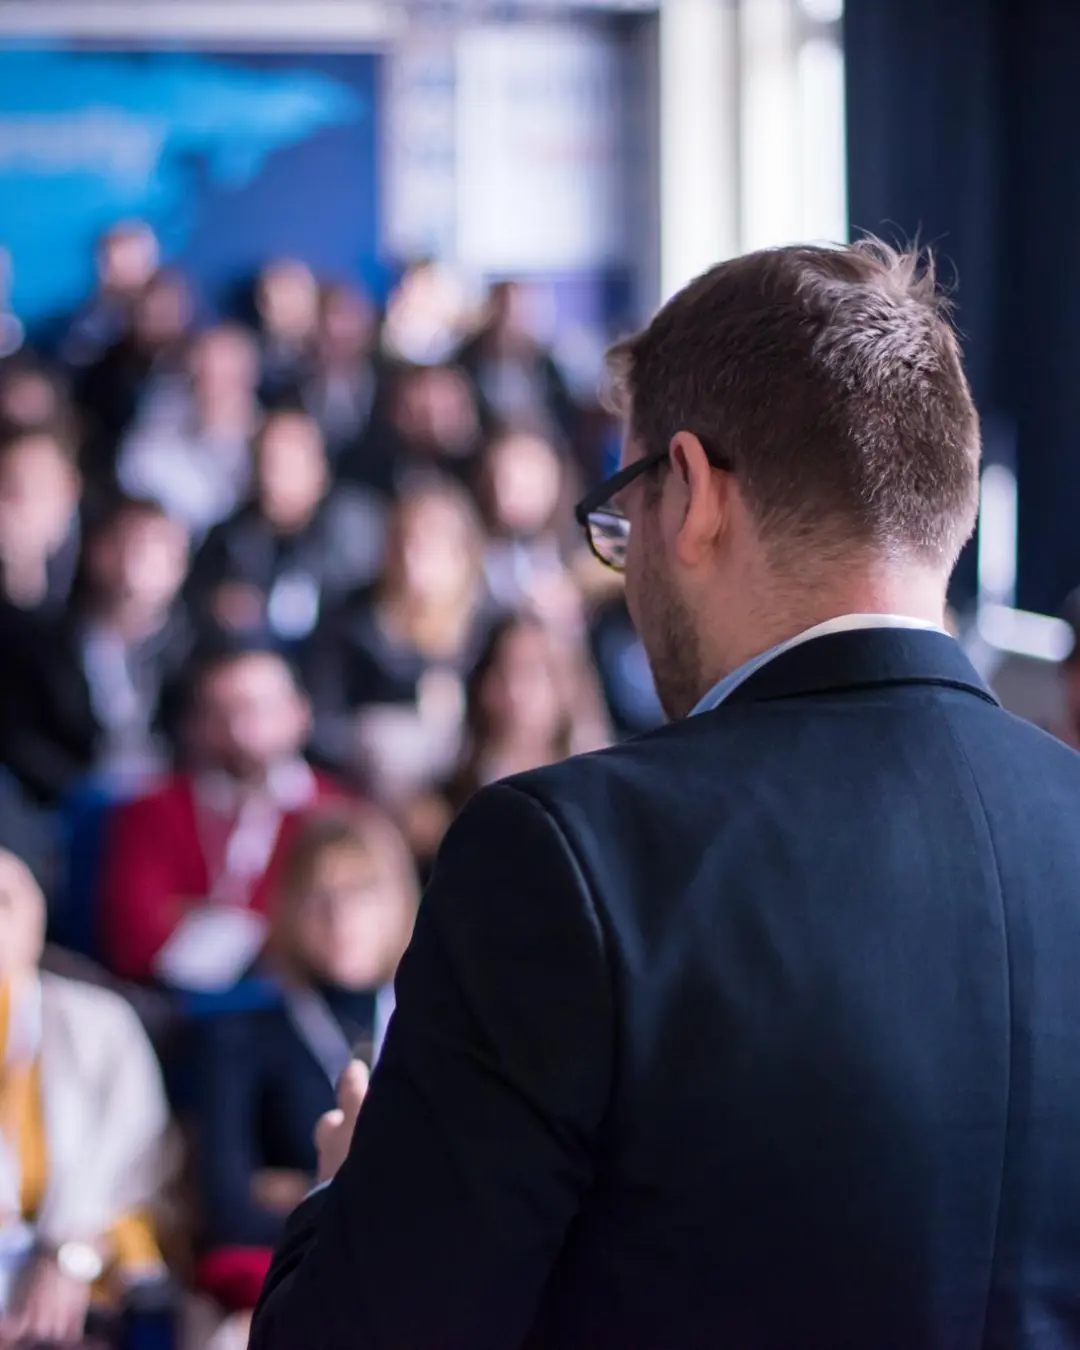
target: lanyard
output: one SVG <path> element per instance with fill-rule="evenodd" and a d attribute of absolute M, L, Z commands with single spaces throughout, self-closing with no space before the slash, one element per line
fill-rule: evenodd
<path fill-rule="evenodd" d="M 350 1042 L 325 1000 L 315 990 L 308 987 L 287 990 L 285 994 L 286 1012 L 298 1035 L 320 1066 L 335 1091 L 342 1074 L 361 1049 Z M 374 1063 L 378 1056 L 389 1018 L 394 1006 L 392 985 L 387 985 L 375 995 L 375 1012 L 371 1046 L 366 1052 Z"/>
<path fill-rule="evenodd" d="M 7 1043 L 3 1064 L 5 1071 L 15 1067 L 31 1065 L 39 1056 L 42 1031 L 42 998 L 40 981 L 36 976 L 20 990 L 13 989 Z M 22 1208 L 22 1172 L 18 1148 L 19 1142 L 0 1127 L 0 1221 L 6 1224 L 20 1221 Z"/>

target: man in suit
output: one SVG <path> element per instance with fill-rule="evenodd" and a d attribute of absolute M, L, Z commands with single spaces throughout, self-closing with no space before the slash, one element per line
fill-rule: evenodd
<path fill-rule="evenodd" d="M 328 1175 L 356 1118 L 350 1152 L 332 1184 L 297 1210 L 255 1316 L 252 1350 L 510 1350 L 794 1350 L 1021 1350 L 1080 1345 L 1080 758 L 1000 709 L 942 623 L 947 579 L 977 514 L 979 431 L 956 341 L 928 270 L 880 245 L 768 250 L 722 264 L 693 283 L 612 355 L 627 426 L 624 469 L 579 508 L 597 553 L 626 571 L 627 595 L 672 724 L 637 740 L 490 787 L 475 798 L 448 835 L 397 982 L 397 1012 L 366 1099 L 322 1128 Z"/>

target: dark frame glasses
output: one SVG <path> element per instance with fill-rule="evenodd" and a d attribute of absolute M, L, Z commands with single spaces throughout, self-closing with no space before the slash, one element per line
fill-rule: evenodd
<path fill-rule="evenodd" d="M 629 538 L 630 524 L 626 516 L 612 504 L 612 499 L 643 474 L 665 462 L 669 456 L 666 450 L 637 460 L 603 481 L 577 504 L 574 511 L 575 519 L 582 528 L 593 555 L 606 566 L 618 572 L 624 571 L 626 550 Z"/>

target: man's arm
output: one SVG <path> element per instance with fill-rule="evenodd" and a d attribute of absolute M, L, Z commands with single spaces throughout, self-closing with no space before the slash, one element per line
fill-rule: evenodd
<path fill-rule="evenodd" d="M 557 825 L 537 802 L 515 788 L 499 786 L 478 794 L 448 834 L 396 984 L 397 1008 L 344 1166 L 330 1189 L 304 1203 L 290 1223 L 255 1317 L 250 1350 L 344 1350 L 408 1346 L 410 1350 L 508 1350 L 521 1345 L 533 1321 L 542 1290 L 593 1177 L 593 1145 L 609 1099 L 613 1050 L 612 982 L 601 931 L 586 885 Z"/>

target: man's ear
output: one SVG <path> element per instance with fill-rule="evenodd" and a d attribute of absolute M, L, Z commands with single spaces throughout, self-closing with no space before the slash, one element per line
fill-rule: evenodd
<path fill-rule="evenodd" d="M 724 475 L 714 472 L 699 438 L 693 432 L 679 431 L 672 439 L 669 449 L 670 464 L 681 490 L 685 515 L 675 537 L 676 554 L 684 565 L 690 567 L 700 564 L 712 551 L 725 523 L 726 513 L 726 485 L 723 481 Z"/>

